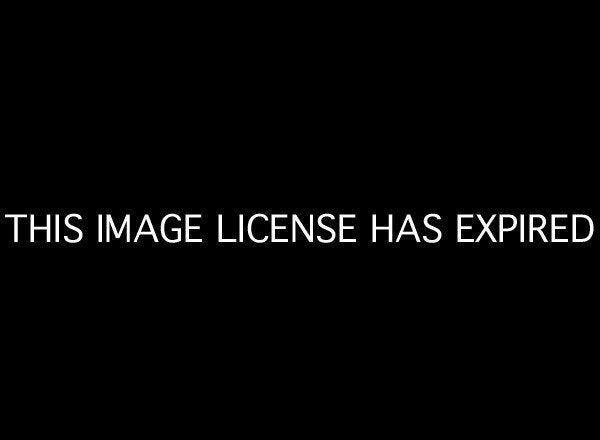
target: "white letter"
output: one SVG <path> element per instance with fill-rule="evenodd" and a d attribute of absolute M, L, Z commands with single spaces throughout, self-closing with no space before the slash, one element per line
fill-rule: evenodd
<path fill-rule="evenodd" d="M 437 236 L 436 238 L 432 240 L 426 236 L 423 237 L 425 242 L 430 243 L 438 243 L 441 239 L 442 235 L 441 230 L 436 227 L 432 226 L 429 222 L 430 217 L 431 218 L 436 218 L 437 220 L 441 220 L 441 216 L 437 214 L 428 214 L 424 219 L 424 223 L 427 229 L 429 229 L 435 232 Z"/>
<path fill-rule="evenodd" d="M 157 243 L 158 241 L 155 231 L 149 216 L 148 214 L 144 215 L 144 216 L 133 243 L 137 243 L 141 235 L 148 235 L 152 236 L 154 242 Z M 143 230 L 145 225 L 147 225 L 149 230 L 145 231 Z"/>
<path fill-rule="evenodd" d="M 111 232 L 113 233 L 115 238 L 120 239 L 124 231 L 126 234 L 126 242 L 129 243 L 131 238 L 130 223 L 130 214 L 127 214 L 124 219 L 120 229 L 117 232 L 116 226 L 113 221 L 111 214 L 106 214 L 106 243 L 110 242 L 111 236 Z"/>
<path fill-rule="evenodd" d="M 19 223 L 20 219 L 25 218 L 28 216 L 24 214 L 8 214 L 4 216 L 7 219 L 13 219 L 13 242 L 18 244 L 19 240 Z"/>
<path fill-rule="evenodd" d="M 267 234 L 263 239 L 256 239 L 253 233 L 252 228 L 253 223 L 256 218 L 261 218 L 264 220 L 268 222 L 269 218 L 264 214 L 254 214 L 248 221 L 247 228 L 248 236 L 253 242 L 258 243 L 263 243 L 267 242 L 269 238 Z"/>
<path fill-rule="evenodd" d="M 310 232 L 305 229 L 304 225 L 300 221 L 297 215 L 293 214 L 292 217 L 292 242 L 296 242 L 297 238 L 296 237 L 296 228 L 298 225 L 307 239 L 311 244 L 314 240 L 314 217 L 312 213 L 309 217 L 310 221 Z"/>
<path fill-rule="evenodd" d="M 594 225 L 593 221 L 590 217 L 586 215 L 577 214 L 573 216 L 572 222 L 573 226 L 573 242 L 580 243 L 589 241 L 592 237 L 594 233 Z M 582 239 L 577 238 L 577 221 L 576 221 L 579 217 L 588 221 L 590 227 L 590 231 L 588 236 Z"/>
<path fill-rule="evenodd" d="M 191 236 L 190 231 L 195 230 L 200 230 L 202 226 L 193 226 L 190 224 L 190 220 L 193 219 L 201 219 L 202 215 L 198 214 L 188 214 L 186 215 L 185 216 L 185 228 L 186 232 L 185 241 L 191 243 L 202 243 L 204 239 L 200 238 L 196 239 L 191 238 Z"/>
<path fill-rule="evenodd" d="M 182 234 L 180 227 L 176 228 L 171 228 L 171 232 L 175 232 L 176 238 L 171 240 L 167 235 L 166 226 L 166 222 L 171 218 L 175 218 L 178 222 L 182 222 L 180 216 L 176 214 L 169 214 L 164 216 L 161 222 L 160 229 L 162 238 L 168 243 L 177 243 L 181 242 L 181 238 Z"/>
<path fill-rule="evenodd" d="M 48 213 L 46 216 L 46 226 L 35 226 L 35 215 L 30 215 L 30 242 L 33 243 L 35 242 L 35 232 L 38 231 L 46 232 L 46 243 L 51 243 L 51 217 Z"/>
<path fill-rule="evenodd" d="M 414 223 L 410 214 L 409 214 L 407 215 L 406 215 L 405 219 L 401 227 L 401 229 L 397 237 L 396 242 L 399 242 L 402 236 L 405 235 L 413 235 L 418 243 L 420 243 L 420 238 L 416 230 Z M 411 232 L 404 232 L 405 228 L 407 224 L 409 224 L 411 228 Z"/>
<path fill-rule="evenodd" d="M 509 232 L 515 230 L 517 226 L 517 219 L 514 215 L 509 215 L 501 214 L 500 217 L 500 242 L 504 242 L 504 234 L 505 232 Z M 511 227 L 507 228 L 506 228 L 504 224 L 504 220 L 506 219 L 509 218 L 513 221 Z"/>
<path fill-rule="evenodd" d="M 462 236 L 462 230 L 470 230 L 473 228 L 470 226 L 462 226 L 462 219 L 465 218 L 473 218 L 472 214 L 463 215 L 459 214 L 457 217 L 457 240 L 459 243 L 468 242 L 474 242 L 474 239 L 463 239 Z"/>
<path fill-rule="evenodd" d="M 372 218 L 372 241 L 374 244 L 377 240 L 377 230 L 388 230 L 388 243 L 393 242 L 392 228 L 393 218 L 392 213 L 388 215 L 388 226 L 377 226 L 377 215 L 373 213 Z"/>
<path fill-rule="evenodd" d="M 477 217 L 482 225 L 483 225 L 483 229 L 481 233 L 476 240 L 477 244 L 479 242 L 486 233 L 490 236 L 492 242 L 496 243 L 496 240 L 490 229 L 490 226 L 496 216 L 496 214 L 492 215 L 487 223 L 480 214 L 477 214 Z"/>
<path fill-rule="evenodd" d="M 74 240 L 65 235 L 64 238 L 68 243 L 78 243 L 82 240 L 83 236 L 81 229 L 75 226 L 71 225 L 70 220 L 72 219 L 70 218 L 75 218 L 79 220 L 79 221 L 83 220 L 81 216 L 77 214 L 69 214 L 65 219 L 65 224 L 67 228 L 77 233 L 78 238 Z"/>
<path fill-rule="evenodd" d="M 565 226 L 557 226 L 555 221 L 559 218 L 568 218 L 568 216 L 564 214 L 554 214 L 552 215 L 551 216 L 551 242 L 568 242 L 568 239 L 560 239 L 556 237 L 556 230 L 565 230 L 568 228 Z"/>
<path fill-rule="evenodd" d="M 235 238 L 231 239 L 229 239 L 223 238 L 223 221 L 222 214 L 218 214 L 218 242 L 235 243 L 236 239 Z"/>
<path fill-rule="evenodd" d="M 285 226 L 277 226 L 276 223 L 276 219 L 283 219 L 287 218 L 287 214 L 275 214 L 271 215 L 271 239 L 273 243 L 284 243 L 290 241 L 286 238 L 287 239 L 278 239 L 276 236 L 276 231 L 279 230 L 286 230 Z"/>
<path fill-rule="evenodd" d="M 356 218 L 355 214 L 341 214 L 339 217 L 340 221 L 339 234 L 339 240 L 341 243 L 348 242 L 356 242 L 357 240 L 353 238 L 351 239 L 345 239 L 344 236 L 344 230 L 350 230 L 348 229 L 354 230 L 354 226 L 345 226 L 344 223 L 344 219 L 349 218 Z"/>
<path fill-rule="evenodd" d="M 530 243 L 533 243 L 533 239 L 534 231 L 538 232 L 540 236 L 541 236 L 543 241 L 547 243 L 548 241 L 543 231 L 542 230 L 546 225 L 546 219 L 543 215 L 537 214 L 531 214 L 529 217 L 530 224 L 529 235 L 529 239 Z M 533 222 L 533 220 L 536 218 L 542 219 L 542 225 L 538 227 L 534 227 Z"/>
<path fill-rule="evenodd" d="M 317 236 L 318 241 L 322 243 L 330 243 L 334 241 L 336 236 L 336 233 L 334 229 L 323 224 L 323 218 L 326 217 L 332 220 L 336 218 L 331 214 L 323 214 L 318 217 L 318 226 L 323 229 L 327 231 L 331 234 L 331 238 L 326 240 L 321 237 L 321 235 Z"/>

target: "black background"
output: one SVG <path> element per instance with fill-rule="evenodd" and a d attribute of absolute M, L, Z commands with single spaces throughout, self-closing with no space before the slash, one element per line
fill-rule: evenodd
<path fill-rule="evenodd" d="M 539 15 L 451 11 L 310 14 L 237 10 L 218 15 L 211 11 L 153 15 L 120 13 L 100 20 L 99 12 L 63 22 L 29 12 L 7 34 L 3 63 L 3 109 L 2 212 L 42 213 L 151 212 L 201 213 L 209 218 L 219 212 L 355 212 L 361 214 L 361 244 L 318 247 L 271 246 L 259 248 L 178 247 L 14 246 L 3 240 L 3 324 L 11 413 L 22 416 L 37 408 L 53 426 L 82 420 L 88 426 L 108 427 L 114 421 L 133 420 L 135 426 L 174 430 L 187 421 L 203 426 L 207 419 L 226 429 L 273 428 L 281 422 L 288 433 L 328 420 L 331 430 L 401 428 L 407 419 L 427 430 L 473 428 L 481 421 L 488 430 L 511 429 L 515 422 L 532 421 L 531 427 L 573 428 L 573 413 L 582 421 L 588 412 L 585 398 L 593 392 L 593 342 L 597 335 L 594 275 L 597 241 L 586 245 L 518 246 L 461 246 L 455 243 L 453 219 L 457 213 L 585 213 L 597 219 L 593 154 L 597 94 L 591 30 L 580 17 L 549 20 Z M 444 241 L 438 246 L 371 247 L 365 221 L 373 213 L 440 213 L 447 222 Z"/>

